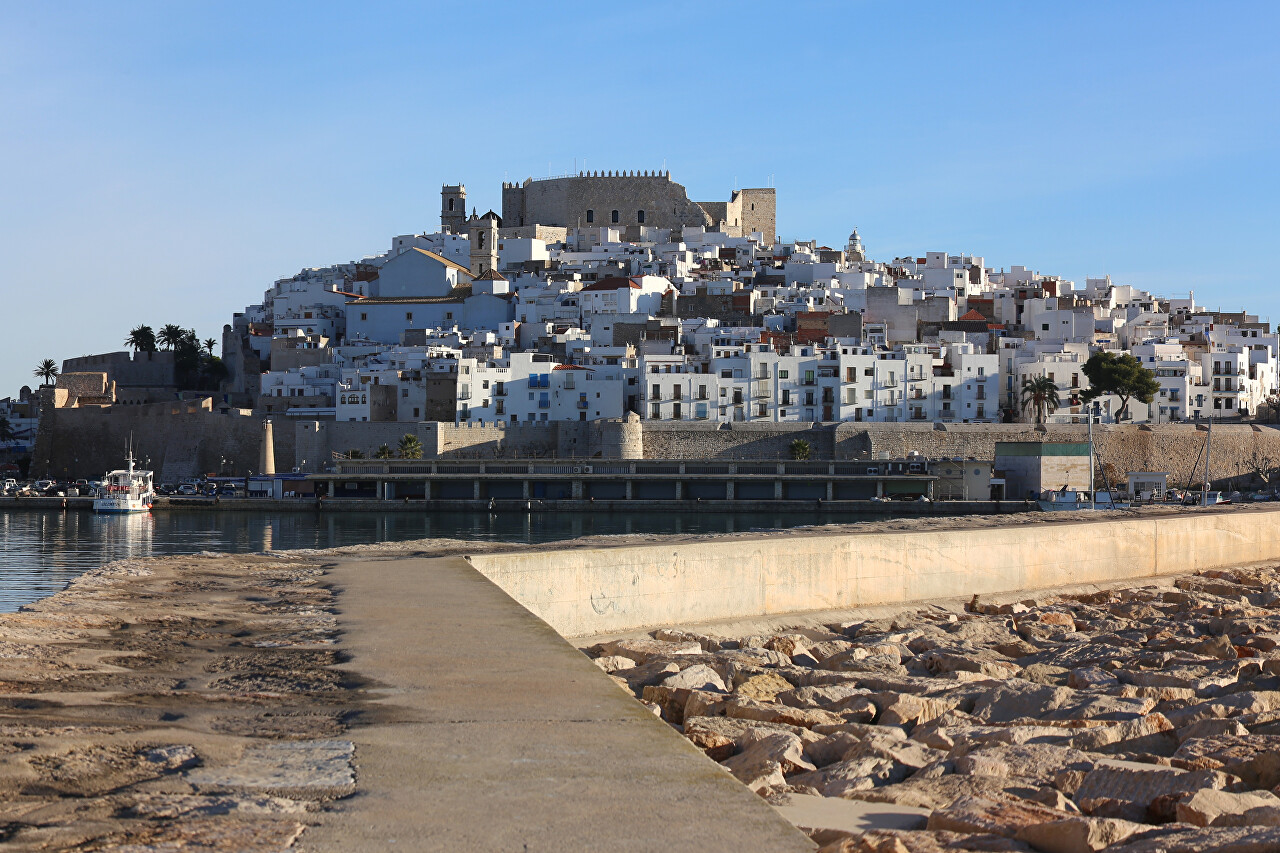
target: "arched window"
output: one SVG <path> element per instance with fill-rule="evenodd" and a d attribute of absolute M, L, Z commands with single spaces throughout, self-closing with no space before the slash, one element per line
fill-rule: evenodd
<path fill-rule="evenodd" d="M 362 393 L 361 398 L 361 404 L 367 404 L 367 395 Z"/>
<path fill-rule="evenodd" d="M 447 206 L 449 211 L 451 212 L 454 210 L 455 202 L 454 198 L 449 198 Z"/>
<path fill-rule="evenodd" d="M 619 211 L 615 209 L 616 210 L 612 210 L 611 217 L 611 222 L 615 224 L 619 223 L 620 219 Z"/>
<path fill-rule="evenodd" d="M 478 249 L 485 249 L 485 235 L 483 232 L 479 232 L 478 237 Z"/>
<path fill-rule="evenodd" d="M 590 224 L 594 222 L 594 210 L 589 208 L 586 212 L 586 223 Z"/>
<path fill-rule="evenodd" d="M 637 213 L 637 221 L 640 225 L 645 223 L 645 211 L 640 209 Z"/>

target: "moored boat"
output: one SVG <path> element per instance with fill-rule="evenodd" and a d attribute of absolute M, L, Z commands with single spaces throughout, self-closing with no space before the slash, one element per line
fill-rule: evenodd
<path fill-rule="evenodd" d="M 130 451 L 127 457 L 127 467 L 106 473 L 93 505 L 94 511 L 100 513 L 141 513 L 150 512 L 155 495 L 153 484 L 153 472 L 135 468 L 135 461 Z"/>

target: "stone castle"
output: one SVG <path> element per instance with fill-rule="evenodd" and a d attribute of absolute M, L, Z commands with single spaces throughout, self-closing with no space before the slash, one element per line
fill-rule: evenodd
<path fill-rule="evenodd" d="M 503 183 L 501 220 L 504 236 L 537 236 L 536 229 L 558 229 L 612 227 L 638 237 L 640 229 L 682 229 L 686 227 L 700 227 L 740 238 L 759 231 L 768 246 L 776 242 L 776 196 L 774 188 L 749 188 L 734 190 L 728 202 L 696 202 L 689 199 L 685 187 L 671 180 L 668 171 L 629 171 L 625 172 L 580 172 L 576 175 Z M 466 233 L 472 223 L 466 216 L 466 194 L 465 185 L 449 185 L 442 188 L 441 227 L 452 233 Z"/>

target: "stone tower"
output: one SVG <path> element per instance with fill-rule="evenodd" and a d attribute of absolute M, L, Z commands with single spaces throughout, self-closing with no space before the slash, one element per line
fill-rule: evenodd
<path fill-rule="evenodd" d="M 467 222 L 470 245 L 470 271 L 472 278 L 476 278 L 486 272 L 497 269 L 498 263 L 498 236 L 501 220 L 492 210 L 480 217 L 474 217 Z"/>
<path fill-rule="evenodd" d="M 465 185 L 444 185 L 442 189 L 441 226 L 445 232 L 459 234 L 463 232 L 466 221 L 466 194 Z"/>

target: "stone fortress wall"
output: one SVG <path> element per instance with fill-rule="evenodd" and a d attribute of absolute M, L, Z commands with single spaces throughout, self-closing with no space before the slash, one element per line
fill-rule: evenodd
<path fill-rule="evenodd" d="M 931 458 L 960 457 L 992 460 L 997 441 L 1085 442 L 1085 425 L 1055 425 L 1039 429 L 1030 424 L 952 425 L 873 423 L 777 424 L 738 423 L 721 427 L 692 423 L 646 423 L 632 417 L 625 420 L 520 424 L 378 423 L 274 419 L 277 471 L 288 471 L 296 466 L 315 472 L 335 454 L 358 449 L 370 457 L 382 443 L 394 448 L 405 433 L 417 434 L 427 458 L 545 458 L 788 459 L 792 440 L 805 439 L 814 460 L 866 458 L 882 452 L 899 459 L 913 450 Z M 225 415 L 204 402 L 72 409 L 44 408 L 32 462 L 35 476 L 95 476 L 120 465 L 131 435 L 140 458 L 150 457 L 159 477 L 168 482 L 221 469 L 235 475 L 257 467 L 262 419 L 235 408 Z M 1130 471 L 1168 471 L 1172 483 L 1198 482 L 1203 466 L 1204 431 L 1191 424 L 1095 426 L 1095 444 L 1100 463 L 1121 476 Z M 1214 426 L 1210 470 L 1216 485 L 1249 488 L 1257 465 L 1280 466 L 1280 428 L 1268 425 L 1235 424 Z"/>
<path fill-rule="evenodd" d="M 775 238 L 776 211 L 775 192 L 772 188 L 735 190 L 729 202 L 694 202 L 689 199 L 685 187 L 671 180 L 669 172 L 580 173 L 574 176 L 536 180 L 527 178 L 522 184 L 504 183 L 502 190 L 502 221 L 504 228 L 518 228 L 536 224 L 560 227 L 636 227 L 679 229 L 689 225 L 716 229 L 723 221 L 730 236 L 742 236 L 760 230 L 771 244 Z M 618 223 L 612 222 L 612 210 L 619 211 Z M 591 223 L 586 220 L 588 209 L 594 213 Z M 644 222 L 639 221 L 639 211 L 644 211 Z"/>
<path fill-rule="evenodd" d="M 227 414 L 214 410 L 207 400 L 197 403 L 181 402 L 81 408 L 44 408 L 32 458 L 32 476 L 98 479 L 107 471 L 123 467 L 127 448 L 131 445 L 140 464 L 148 464 L 156 473 L 157 483 L 169 483 L 222 471 L 229 475 L 241 475 L 258 467 L 263 428 L 261 419 L 234 408 Z M 293 430 L 275 427 L 276 471 L 290 471 L 295 463 Z"/>

